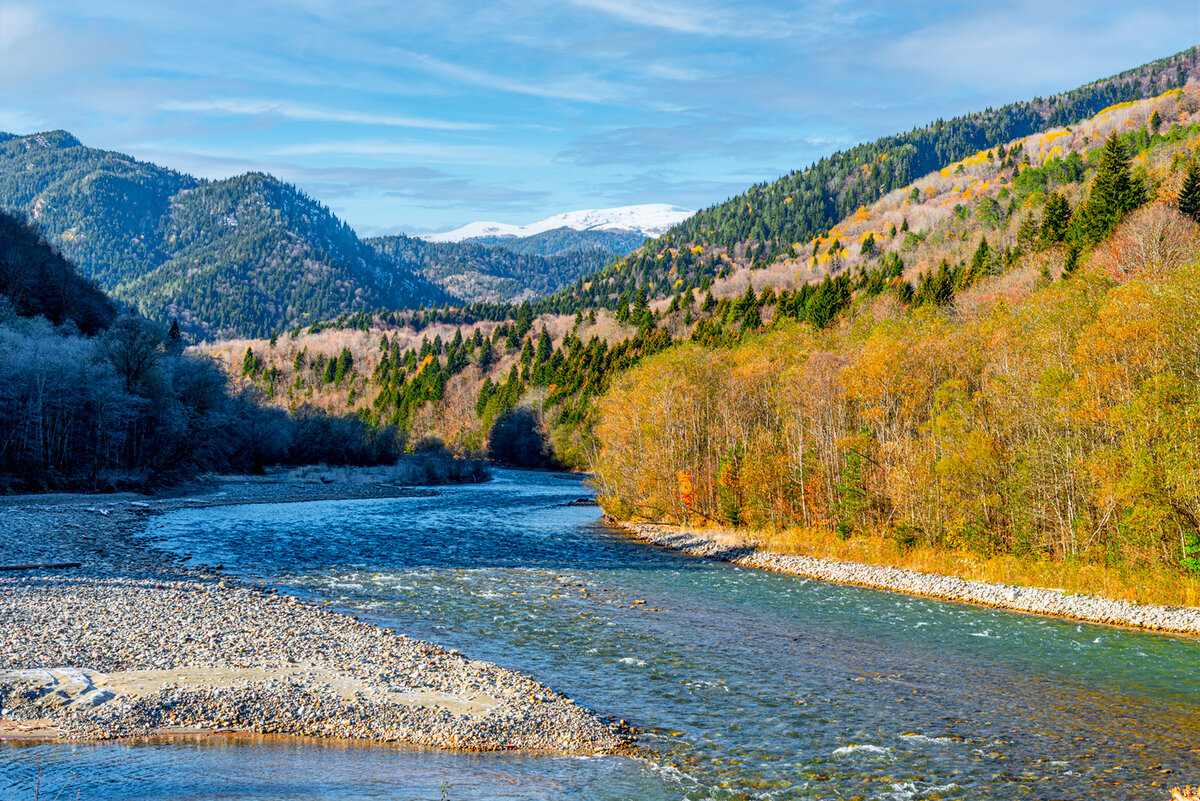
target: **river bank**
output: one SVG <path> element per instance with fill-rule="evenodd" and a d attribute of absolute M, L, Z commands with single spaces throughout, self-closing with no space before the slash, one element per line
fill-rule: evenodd
<path fill-rule="evenodd" d="M 756 548 L 732 533 L 686 529 L 659 524 L 620 522 L 620 526 L 640 541 L 719 561 L 838 583 L 855 585 L 1037 614 L 1069 618 L 1086 622 L 1134 627 L 1179 634 L 1200 635 L 1200 608 L 1141 605 L 1089 595 L 1076 595 L 1054 590 L 971 580 L 892 567 L 777 553 Z"/>
<path fill-rule="evenodd" d="M 53 495 L 0 497 L 0 565 L 81 563 L 79 567 L 0 572 L 0 738 L 95 740 L 155 735 L 236 732 L 364 739 L 476 750 L 522 749 L 569 754 L 617 751 L 629 742 L 627 733 L 525 675 L 380 628 L 268 588 L 240 582 L 215 570 L 188 568 L 133 539 L 151 516 L 178 509 L 238 504 L 395 497 L 433 492 L 424 488 L 398 486 L 394 472 L 375 470 L 296 471 L 273 476 L 219 478 L 203 489 L 164 497 Z"/>

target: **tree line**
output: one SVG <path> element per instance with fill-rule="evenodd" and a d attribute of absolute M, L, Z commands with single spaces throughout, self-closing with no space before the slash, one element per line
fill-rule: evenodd
<path fill-rule="evenodd" d="M 16 218 L 6 215 L 0 218 L 0 488 L 26 490 L 57 488 L 99 489 L 140 488 L 190 477 L 205 471 L 255 471 L 272 464 L 372 464 L 393 462 L 405 447 L 402 431 L 392 426 L 374 426 L 357 417 L 337 417 L 305 407 L 292 414 L 263 405 L 256 389 L 232 393 L 223 372 L 212 362 L 186 355 L 178 326 L 167 327 L 133 314 L 124 314 L 35 233 Z"/>

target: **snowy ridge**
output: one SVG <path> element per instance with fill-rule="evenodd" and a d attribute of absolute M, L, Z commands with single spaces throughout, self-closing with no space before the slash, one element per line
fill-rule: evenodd
<path fill-rule="evenodd" d="M 565 227 L 580 231 L 587 230 L 622 232 L 640 232 L 649 237 L 658 237 L 671 227 L 689 218 L 695 212 L 666 204 L 643 204 L 616 208 L 583 210 L 562 213 L 527 225 L 517 225 L 495 222 L 474 222 L 448 232 L 423 236 L 425 240 L 433 242 L 457 242 L 480 237 L 525 237 Z"/>

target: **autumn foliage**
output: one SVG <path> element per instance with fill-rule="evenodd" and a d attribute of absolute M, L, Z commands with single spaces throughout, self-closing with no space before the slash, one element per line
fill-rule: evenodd
<path fill-rule="evenodd" d="M 1016 305 L 1002 301 L 969 319 L 944 308 L 921 307 L 893 319 L 861 318 L 824 331 L 791 322 L 728 350 L 688 345 L 656 355 L 617 380 L 601 403 L 597 435 L 602 445 L 595 467 L 603 505 L 617 516 L 747 525 L 761 528 L 822 527 L 841 536 L 882 536 L 986 554 L 1013 553 L 1135 564 L 1196 565 L 1200 550 L 1200 327 L 1200 237 L 1174 211 L 1154 208 L 1125 222 L 1098 261 L 1107 270 L 1085 269 L 1073 280 L 1052 284 Z M 1146 252 L 1145 262 L 1117 268 L 1133 251 Z M 1179 249 L 1170 244 L 1178 234 L 1189 240 Z"/>

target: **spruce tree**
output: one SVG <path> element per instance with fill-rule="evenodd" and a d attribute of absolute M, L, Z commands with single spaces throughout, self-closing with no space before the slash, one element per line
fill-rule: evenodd
<path fill-rule="evenodd" d="M 1095 244 L 1111 233 L 1127 214 L 1145 202 L 1145 189 L 1141 182 L 1134 178 L 1130 169 L 1130 158 L 1124 144 L 1116 134 L 1112 134 L 1106 141 L 1101 153 L 1096 175 L 1086 201 L 1080 206 L 1075 236 L 1082 244 Z"/>
<path fill-rule="evenodd" d="M 334 370 L 333 378 L 335 385 L 339 386 L 351 370 L 353 363 L 353 358 L 348 348 L 344 347 L 336 362 Z"/>
<path fill-rule="evenodd" d="M 1080 249 L 1077 243 L 1073 241 L 1068 244 L 1067 252 L 1061 279 L 1065 280 L 1073 276 L 1077 271 L 1079 264 Z"/>
<path fill-rule="evenodd" d="M 1063 242 L 1067 234 L 1072 212 L 1068 201 L 1062 192 L 1054 192 L 1049 196 L 1044 207 L 1042 221 L 1038 237 L 1042 247 L 1047 247 Z"/>
<path fill-rule="evenodd" d="M 1191 161 L 1178 200 L 1178 211 L 1200 224 L 1200 159 Z"/>
<path fill-rule="evenodd" d="M 1032 247 L 1036 242 L 1038 235 L 1038 227 L 1032 211 L 1028 211 L 1022 219 L 1017 234 L 1017 240 L 1018 246 L 1024 249 Z"/>
<path fill-rule="evenodd" d="M 544 325 L 541 330 L 535 355 L 535 362 L 542 364 L 549 362 L 552 354 L 552 340 L 547 330 Z"/>
<path fill-rule="evenodd" d="M 492 344 L 492 339 L 490 338 L 483 338 L 480 346 L 479 361 L 479 365 L 482 371 L 486 373 L 491 366 L 494 360 L 494 350 Z"/>
<path fill-rule="evenodd" d="M 991 272 L 991 259 L 990 248 L 985 235 L 981 240 L 973 256 L 966 279 L 963 283 L 964 287 L 970 285 L 979 280 L 985 275 Z"/>
<path fill-rule="evenodd" d="M 168 332 L 165 348 L 167 352 L 174 355 L 178 355 L 182 353 L 184 346 L 182 335 L 177 318 L 173 318 L 170 326 Z"/>

